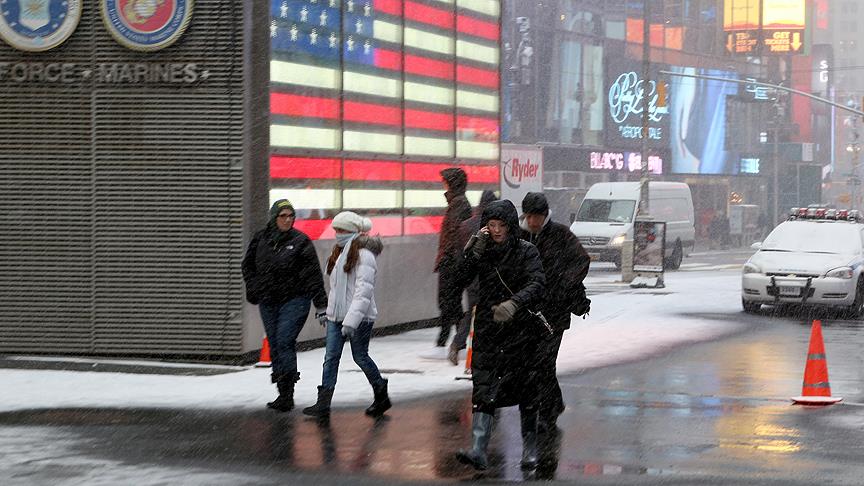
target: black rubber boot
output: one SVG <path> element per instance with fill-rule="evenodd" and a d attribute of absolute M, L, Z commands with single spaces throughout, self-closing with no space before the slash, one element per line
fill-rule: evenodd
<path fill-rule="evenodd" d="M 318 388 L 318 395 L 317 402 L 313 405 L 302 410 L 303 414 L 315 417 L 329 417 L 332 398 L 334 392 L 334 388 L 327 389 L 320 386 Z"/>
<path fill-rule="evenodd" d="M 379 417 L 392 407 L 388 394 L 388 380 L 383 379 L 381 383 L 373 386 L 374 400 L 372 404 L 365 410 L 366 415 L 374 417 Z"/>
<path fill-rule="evenodd" d="M 523 451 L 521 465 L 521 469 L 526 470 L 536 469 L 538 461 L 538 412 L 535 407 L 520 410 L 521 428 L 521 434 L 523 442 Z"/>
<path fill-rule="evenodd" d="M 294 394 L 295 384 L 299 379 L 299 373 L 289 373 L 277 377 L 276 382 L 279 393 L 277 399 L 271 402 L 267 403 L 267 407 L 280 412 L 288 412 L 294 408 Z"/>
<path fill-rule="evenodd" d="M 488 468 L 487 449 L 491 436 L 492 429 L 494 421 L 494 415 L 486 413 L 476 412 L 473 414 L 472 427 L 472 447 L 469 451 L 462 450 L 458 451 L 456 455 L 457 459 L 464 464 L 470 465 L 477 470 L 484 470 Z"/>

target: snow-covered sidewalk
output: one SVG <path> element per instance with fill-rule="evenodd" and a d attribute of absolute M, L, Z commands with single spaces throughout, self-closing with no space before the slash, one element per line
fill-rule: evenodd
<path fill-rule="evenodd" d="M 614 283 L 615 274 L 592 276 L 585 284 L 590 288 L 594 285 L 621 290 L 592 296 L 592 313 L 588 319 L 574 318 L 571 330 L 565 333 L 558 361 L 559 374 L 635 360 L 666 351 L 674 346 L 713 339 L 740 330 L 743 326 L 732 319 L 722 320 L 693 317 L 697 314 L 724 314 L 732 316 L 740 312 L 740 273 L 732 270 L 710 273 L 671 273 L 666 275 L 666 289 L 636 291 Z M 41 408 L 96 407 L 131 408 L 152 407 L 228 409 L 256 409 L 275 397 L 275 387 L 269 383 L 270 369 L 248 367 L 239 372 L 210 376 L 184 376 L 37 370 L 0 370 L 0 411 Z M 453 378 L 462 375 L 463 366 L 455 367 L 446 362 L 420 359 L 419 355 L 431 349 L 437 329 L 426 329 L 385 337 L 373 338 L 369 352 L 390 381 L 390 394 L 394 402 L 454 391 L 470 391 L 471 382 Z M 351 359 L 350 348 L 346 345 L 333 406 L 360 405 L 372 400 L 371 390 L 363 375 Z M 324 349 L 316 349 L 298 354 L 298 365 L 302 378 L 297 386 L 296 401 L 299 407 L 314 403 L 321 372 Z"/>

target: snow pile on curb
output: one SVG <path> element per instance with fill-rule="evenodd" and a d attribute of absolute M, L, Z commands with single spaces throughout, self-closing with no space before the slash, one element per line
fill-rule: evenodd
<path fill-rule="evenodd" d="M 709 340 L 735 332 L 744 326 L 735 324 L 733 319 L 713 319 L 703 316 L 713 314 L 733 315 L 740 312 L 740 288 L 738 271 L 717 272 L 709 278 L 691 273 L 666 274 L 666 289 L 634 290 L 621 286 L 620 291 L 592 296 L 592 313 L 588 319 L 574 318 L 571 330 L 565 333 L 558 362 L 559 374 L 641 359 L 683 344 Z M 275 387 L 270 384 L 269 369 L 251 367 L 239 372 L 213 376 L 183 376 L 63 371 L 0 370 L 0 411 L 46 408 L 100 407 L 117 408 L 153 408 L 259 409 L 275 396 Z M 470 392 L 471 382 L 453 379 L 462 374 L 463 366 L 455 367 L 446 362 L 420 359 L 419 355 L 431 349 L 437 330 L 426 329 L 393 336 L 374 338 L 369 352 L 390 382 L 390 395 L 395 402 L 448 392 Z M 335 407 L 371 403 L 372 391 L 351 357 L 350 346 L 346 346 L 342 359 L 339 380 L 333 402 Z M 320 378 L 324 349 L 317 349 L 298 354 L 298 368 L 302 374 L 295 396 L 299 408 L 314 403 Z M 609 284 L 609 278 L 600 277 L 585 283 Z"/>

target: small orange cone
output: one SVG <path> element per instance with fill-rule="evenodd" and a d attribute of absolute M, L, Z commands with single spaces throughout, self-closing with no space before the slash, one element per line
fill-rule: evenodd
<path fill-rule="evenodd" d="M 474 325 L 474 320 L 476 316 L 476 305 L 472 310 L 472 320 L 470 325 L 470 329 L 468 338 L 467 343 L 466 360 L 465 365 L 464 374 L 468 375 L 472 374 L 472 369 L 471 367 L 472 363 L 473 347 Z"/>
<path fill-rule="evenodd" d="M 266 337 L 263 338 L 262 347 L 260 355 L 259 362 L 255 364 L 255 367 L 271 367 L 270 349 L 268 341 Z"/>
<path fill-rule="evenodd" d="M 821 330 L 821 321 L 814 320 L 812 326 L 809 346 L 803 381 L 802 396 L 791 398 L 795 404 L 810 405 L 828 405 L 838 403 L 844 399 L 840 397 L 832 397 L 828 375 L 827 362 Z"/>

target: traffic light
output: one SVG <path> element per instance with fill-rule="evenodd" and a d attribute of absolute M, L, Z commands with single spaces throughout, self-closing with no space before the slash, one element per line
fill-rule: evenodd
<path fill-rule="evenodd" d="M 667 108 L 667 84 L 663 81 L 657 80 L 657 92 L 658 96 L 657 107 L 660 108 Z"/>

